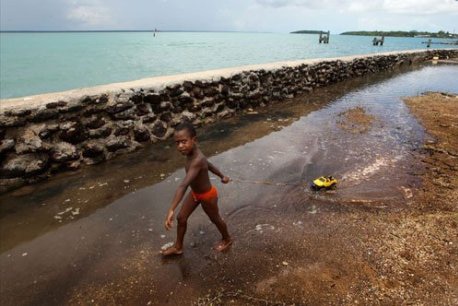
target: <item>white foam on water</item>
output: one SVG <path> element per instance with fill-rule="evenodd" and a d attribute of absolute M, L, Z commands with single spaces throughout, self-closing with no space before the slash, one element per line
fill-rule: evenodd
<path fill-rule="evenodd" d="M 400 154 L 396 156 L 391 158 L 383 157 L 377 157 L 374 162 L 364 167 L 357 169 L 354 171 L 347 173 L 342 176 L 342 180 L 344 180 L 347 182 L 351 182 L 360 181 L 368 178 L 374 175 L 378 172 L 385 167 L 392 166 L 403 158 Z"/>

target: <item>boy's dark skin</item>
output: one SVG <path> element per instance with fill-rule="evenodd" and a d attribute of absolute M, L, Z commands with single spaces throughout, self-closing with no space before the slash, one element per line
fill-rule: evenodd
<path fill-rule="evenodd" d="M 174 138 L 178 151 L 187 157 L 185 168 L 186 170 L 186 175 L 184 179 L 177 189 L 166 217 L 165 222 L 165 228 L 169 231 L 172 227 L 174 213 L 176 208 L 184 197 L 184 200 L 181 209 L 177 216 L 177 237 L 174 246 L 160 252 L 165 256 L 180 255 L 183 253 L 183 241 L 187 226 L 187 220 L 194 210 L 200 204 L 205 212 L 213 223 L 215 224 L 222 235 L 222 240 L 214 247 L 218 251 L 225 251 L 232 243 L 232 239 L 229 234 L 225 223 L 219 214 L 217 203 L 219 199 L 215 198 L 207 202 L 205 201 L 196 202 L 190 192 L 185 196 L 188 185 L 196 193 L 203 193 L 209 190 L 212 186 L 209 179 L 208 170 L 221 178 L 221 182 L 225 184 L 230 181 L 229 177 L 224 176 L 213 164 L 209 162 L 197 146 L 197 140 L 188 129 L 184 129 L 175 131 Z"/>

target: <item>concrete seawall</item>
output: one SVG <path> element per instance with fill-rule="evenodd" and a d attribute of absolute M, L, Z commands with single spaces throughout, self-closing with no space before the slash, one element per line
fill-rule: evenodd
<path fill-rule="evenodd" d="M 113 84 L 15 99 L 1 100 L 0 119 L 0 192 L 44 179 L 56 173 L 102 162 L 140 148 L 145 144 L 166 139 L 172 135 L 175 126 L 183 120 L 190 120 L 197 126 L 207 124 L 232 116 L 241 110 L 260 107 L 285 100 L 321 87 L 355 77 L 393 69 L 400 66 L 424 62 L 437 57 L 441 59 L 458 57 L 458 49 L 446 50 L 411 51 L 277 63 L 233 68 L 172 76 L 149 78 L 131 82 Z"/>

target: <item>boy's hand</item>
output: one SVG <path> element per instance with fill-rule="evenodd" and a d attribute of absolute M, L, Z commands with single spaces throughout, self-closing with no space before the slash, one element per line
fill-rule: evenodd
<path fill-rule="evenodd" d="M 165 220 L 165 226 L 166 230 L 170 230 L 172 227 L 173 223 L 173 219 L 174 211 L 169 211 Z"/>
<path fill-rule="evenodd" d="M 223 176 L 223 178 L 221 178 L 221 182 L 225 184 L 227 184 L 230 180 L 230 178 L 226 176 Z"/>

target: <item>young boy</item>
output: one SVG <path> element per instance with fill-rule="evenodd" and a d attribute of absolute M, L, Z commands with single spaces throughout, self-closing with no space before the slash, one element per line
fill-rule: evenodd
<path fill-rule="evenodd" d="M 186 172 L 186 176 L 177 189 L 165 220 L 165 228 L 169 231 L 172 227 L 173 217 L 176 208 L 182 199 L 184 199 L 181 209 L 177 216 L 177 236 L 175 244 L 171 247 L 160 252 L 165 256 L 180 255 L 183 253 L 183 241 L 187 226 L 187 221 L 189 217 L 200 203 L 205 212 L 213 223 L 215 224 L 222 235 L 222 240 L 214 247 L 218 251 L 224 251 L 232 244 L 232 240 L 229 234 L 225 223 L 219 214 L 217 205 L 218 197 L 216 188 L 210 184 L 208 170 L 221 178 L 221 182 L 225 184 L 229 182 L 230 179 L 222 174 L 213 164 L 209 162 L 197 146 L 196 132 L 192 124 L 186 122 L 177 126 L 174 134 L 174 138 L 178 151 L 187 157 L 185 168 Z M 186 196 L 184 195 L 189 185 L 191 190 Z"/>

